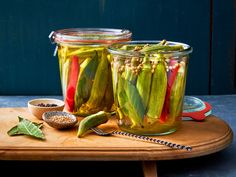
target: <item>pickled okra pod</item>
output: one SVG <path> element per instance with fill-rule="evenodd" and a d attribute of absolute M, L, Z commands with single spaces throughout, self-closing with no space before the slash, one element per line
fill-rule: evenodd
<path fill-rule="evenodd" d="M 68 53 L 67 56 L 71 56 L 78 55 L 80 57 L 88 57 L 92 56 L 95 50 L 99 53 L 103 51 L 105 49 L 102 47 L 98 48 L 96 48 L 92 49 L 94 48 L 91 49 L 81 48 L 74 51 Z"/>
<path fill-rule="evenodd" d="M 92 87 L 90 96 L 87 102 L 80 107 L 80 111 L 81 113 L 92 112 L 97 112 L 97 109 L 101 109 L 101 107 L 100 107 L 104 96 L 108 81 L 108 73 L 109 75 L 108 67 L 109 63 L 107 59 L 107 52 L 104 50 L 102 54 L 102 57 L 97 69 Z"/>
<path fill-rule="evenodd" d="M 111 108 L 114 102 L 113 88 L 112 79 L 111 67 L 109 64 L 108 75 L 108 81 L 104 96 L 103 101 L 104 104 L 101 104 L 105 107 L 102 109 L 105 111 L 109 111 Z"/>
<path fill-rule="evenodd" d="M 84 60 L 84 61 L 81 65 L 79 79 L 77 83 L 76 89 L 75 102 L 75 108 L 76 108 L 75 112 L 78 112 L 78 108 L 80 108 L 82 104 L 86 102 L 89 98 L 89 96 L 90 96 L 94 78 L 95 76 L 99 61 L 98 60 L 98 56 L 96 51 L 94 51 L 94 55 L 92 58 L 88 58 Z"/>
<path fill-rule="evenodd" d="M 150 92 L 152 78 L 152 74 L 151 70 L 152 70 L 151 64 L 148 56 L 145 56 L 142 63 L 142 68 L 138 75 L 137 82 L 136 86 L 142 100 L 143 105 L 145 110 L 146 110 L 148 104 Z"/>
<path fill-rule="evenodd" d="M 62 48 L 62 46 L 59 46 L 58 53 L 59 61 L 60 75 L 62 88 L 63 96 L 67 95 L 66 94 L 66 89 L 68 85 L 68 79 L 70 64 L 71 61 L 68 57 L 67 59 L 68 47 L 66 46 Z"/>
<path fill-rule="evenodd" d="M 127 82 L 125 86 L 125 91 L 127 95 L 128 99 L 132 109 L 130 110 L 128 110 L 130 114 L 133 114 L 130 117 L 134 127 L 135 126 L 138 124 L 139 126 L 142 125 L 143 119 L 144 119 L 145 109 L 143 105 L 142 100 L 137 89 L 134 85 L 129 82 L 125 81 Z"/>
<path fill-rule="evenodd" d="M 162 110 L 164 105 L 166 92 L 167 86 L 167 79 L 166 68 L 165 63 L 163 58 L 159 58 L 157 59 L 161 59 L 156 66 L 152 77 L 152 81 L 150 95 L 147 111 L 148 120 L 146 120 L 150 123 L 152 123 L 156 121 L 156 120 L 160 118 Z"/>
<path fill-rule="evenodd" d="M 59 50 L 57 54 L 59 59 L 58 62 L 59 60 L 59 68 L 60 74 L 60 78 L 62 78 L 62 71 L 63 67 L 64 59 L 61 54 L 62 52 Z"/>
<path fill-rule="evenodd" d="M 144 48 L 141 50 L 139 51 L 142 52 L 147 52 L 145 53 L 156 51 L 179 51 L 183 50 L 183 46 L 181 45 L 176 45 L 172 46 L 166 45 L 162 45 L 156 44 L 158 45 L 153 45 L 149 47 Z"/>
<path fill-rule="evenodd" d="M 118 84 L 119 86 L 118 82 L 120 75 L 120 74 L 124 68 L 124 61 L 123 59 L 119 59 L 119 60 L 114 59 L 114 61 L 111 61 L 111 65 L 112 77 L 113 82 L 112 80 L 113 87 L 114 99 L 115 102 L 118 102 L 117 94 L 118 88 Z"/>
<path fill-rule="evenodd" d="M 138 70 L 136 69 L 138 65 L 138 58 L 134 57 L 132 57 L 130 63 L 125 65 L 124 77 L 126 80 L 130 82 L 134 85 L 135 85 L 137 80 Z"/>
<path fill-rule="evenodd" d="M 132 123 L 132 127 L 138 126 L 142 126 L 143 122 L 144 114 L 145 114 L 145 110 L 143 106 L 141 98 L 136 88 L 133 84 L 126 80 L 122 77 L 120 77 L 119 80 L 121 87 L 119 87 L 118 92 L 118 97 L 120 108 L 124 113 L 125 115 L 129 117 Z"/>
<path fill-rule="evenodd" d="M 125 87 L 125 83 L 124 78 L 120 75 L 118 78 L 118 86 L 117 91 L 118 107 L 122 109 L 126 106 L 125 105 L 128 101 L 127 95 L 126 95 L 124 87 Z"/>
<path fill-rule="evenodd" d="M 165 101 L 161 116 L 160 121 L 164 123 L 168 119 L 169 113 L 170 101 L 171 91 L 174 83 L 176 79 L 177 74 L 179 69 L 179 64 L 178 66 L 177 61 L 173 60 L 170 60 L 169 65 L 173 68 L 169 70 L 168 74 L 168 78 L 167 89 L 166 94 Z"/>
<path fill-rule="evenodd" d="M 142 102 L 142 100 L 138 91 L 136 87 L 136 83 L 138 75 L 137 67 L 139 63 L 139 58 L 135 57 L 132 57 L 130 63 L 126 64 L 125 69 L 125 70 L 121 75 L 119 78 L 119 83 L 118 83 L 120 86 L 118 95 L 118 99 L 122 105 L 122 108 L 127 116 L 131 119 L 132 125 L 133 126 L 141 126 L 142 124 L 145 112 L 145 108 Z"/>
<path fill-rule="evenodd" d="M 186 69 L 185 68 L 185 64 L 183 61 L 180 65 L 180 67 L 176 76 L 176 78 L 173 84 L 170 95 L 170 99 L 169 112 L 170 112 L 169 117 L 169 123 L 172 119 L 172 123 L 176 117 L 181 116 L 182 113 L 181 113 L 184 96 L 184 92 L 185 80 L 186 79 L 185 74 Z"/>
<path fill-rule="evenodd" d="M 69 59 L 60 59 L 62 60 L 61 63 L 62 63 L 61 66 L 62 64 L 61 68 L 62 66 L 61 71 L 61 80 L 62 90 L 64 97 L 66 94 L 66 89 L 68 85 L 69 75 L 69 69 L 70 71 L 69 67 L 70 69 L 71 60 Z"/>

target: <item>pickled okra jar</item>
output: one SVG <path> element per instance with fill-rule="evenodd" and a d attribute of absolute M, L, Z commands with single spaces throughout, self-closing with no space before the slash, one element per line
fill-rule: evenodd
<path fill-rule="evenodd" d="M 86 116 L 102 110 L 109 112 L 111 109 L 114 102 L 113 96 L 112 79 L 109 58 L 110 56 L 107 50 L 108 46 L 114 43 L 128 41 L 131 39 L 131 33 L 129 30 L 113 29 L 89 28 L 73 28 L 71 29 L 63 29 L 51 33 L 49 37 L 53 43 L 57 43 L 57 51 L 59 62 L 61 83 L 65 104 L 65 109 L 74 114 L 80 116 Z"/>
<path fill-rule="evenodd" d="M 118 124 L 121 130 L 135 134 L 148 135 L 159 135 L 172 133 L 178 129 L 181 124 L 181 120 L 183 105 L 188 64 L 189 55 L 192 51 L 192 48 L 186 44 L 163 40 L 161 41 L 137 41 L 114 44 L 110 46 L 108 50 L 111 54 L 112 58 L 111 66 L 112 64 L 113 87 L 115 104 L 117 109 Z"/>

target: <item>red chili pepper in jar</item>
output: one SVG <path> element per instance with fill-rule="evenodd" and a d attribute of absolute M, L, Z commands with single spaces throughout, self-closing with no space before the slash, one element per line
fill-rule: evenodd
<path fill-rule="evenodd" d="M 74 106 L 74 99 L 76 88 L 79 72 L 80 68 L 79 63 L 79 57 L 77 56 L 72 56 L 71 61 L 72 59 L 71 64 L 69 76 L 69 81 L 66 93 L 65 106 L 68 111 L 73 112 Z"/>
<path fill-rule="evenodd" d="M 180 66 L 175 64 L 177 64 L 177 61 L 173 60 L 170 61 L 170 65 L 169 69 L 170 69 L 168 73 L 168 77 L 167 90 L 165 98 L 165 102 L 164 104 L 162 113 L 160 118 L 160 122 L 163 123 L 167 120 L 167 117 L 169 113 L 170 98 L 171 92 L 172 87 L 175 80 Z"/>

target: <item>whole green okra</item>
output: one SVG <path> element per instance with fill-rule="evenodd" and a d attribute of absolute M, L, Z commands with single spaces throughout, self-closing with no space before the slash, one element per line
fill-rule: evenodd
<path fill-rule="evenodd" d="M 99 111 L 101 112 L 97 112 L 96 114 L 90 115 L 84 118 L 79 124 L 77 135 L 78 137 L 82 137 L 89 129 L 97 126 L 101 124 L 106 123 L 111 115 L 110 113 L 107 113 L 103 111 Z"/>

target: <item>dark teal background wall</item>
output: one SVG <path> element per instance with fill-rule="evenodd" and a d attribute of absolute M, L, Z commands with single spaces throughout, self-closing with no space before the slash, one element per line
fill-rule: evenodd
<path fill-rule="evenodd" d="M 48 36 L 51 31 L 64 28 L 79 27 L 90 27 L 123 28 L 130 29 L 133 33 L 133 39 L 164 39 L 183 42 L 190 44 L 194 49 L 193 53 L 191 56 L 187 84 L 187 94 L 215 94 L 222 93 L 224 94 L 235 93 L 235 21 L 235 9 L 233 0 L 224 1 L 216 0 L 194 1 L 180 0 L 127 0 L 49 0 L 12 0 L 1 2 L 0 9 L 0 95 L 56 95 L 61 94 L 57 57 L 53 57 L 54 46 L 49 41 Z"/>

